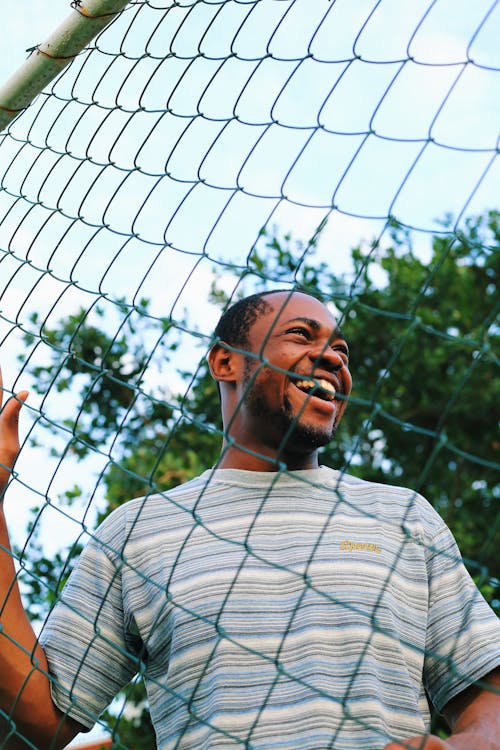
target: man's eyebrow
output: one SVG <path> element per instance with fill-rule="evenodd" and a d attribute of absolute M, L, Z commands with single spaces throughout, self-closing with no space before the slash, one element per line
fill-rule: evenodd
<path fill-rule="evenodd" d="M 284 321 L 283 325 L 287 325 L 298 322 L 301 322 L 307 325 L 312 329 L 316 331 L 322 327 L 320 322 L 315 319 L 304 317 L 295 317 Z M 330 340 L 337 338 L 342 340 L 347 343 L 346 337 L 338 326 L 332 332 Z"/>

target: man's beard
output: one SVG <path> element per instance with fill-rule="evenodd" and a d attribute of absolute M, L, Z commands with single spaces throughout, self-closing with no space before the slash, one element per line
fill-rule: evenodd
<path fill-rule="evenodd" d="M 265 421 L 269 426 L 269 435 L 273 434 L 277 436 L 277 446 L 281 452 L 286 453 L 302 452 L 306 450 L 314 450 L 328 444 L 334 437 L 336 430 L 335 424 L 330 430 L 299 422 L 301 413 L 294 415 L 289 401 L 285 396 L 283 404 L 275 408 L 270 405 L 266 396 L 266 388 L 261 384 L 253 381 L 251 369 L 254 360 L 245 361 L 244 384 L 247 389 L 245 397 L 245 402 L 250 413 L 255 417 Z"/>

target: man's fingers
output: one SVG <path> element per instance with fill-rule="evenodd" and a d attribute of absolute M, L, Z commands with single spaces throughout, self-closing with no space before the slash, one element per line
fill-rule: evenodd
<path fill-rule="evenodd" d="M 18 428 L 20 411 L 29 394 L 28 391 L 21 391 L 6 402 L 0 412 L 0 494 L 2 494 L 8 482 L 11 472 L 19 451 L 19 437 Z"/>
<path fill-rule="evenodd" d="M 0 414 L 0 440 L 10 443 L 13 437 L 17 438 L 20 411 L 29 394 L 29 391 L 22 391 L 8 399 Z"/>
<path fill-rule="evenodd" d="M 8 399 L 1 413 L 3 418 L 4 412 L 7 411 L 7 418 L 11 417 L 12 413 L 18 416 L 23 403 L 25 402 L 30 392 L 23 390 L 14 396 Z M 0 367 L 0 410 L 4 400 L 4 395 L 3 378 L 1 366 Z"/>
<path fill-rule="evenodd" d="M 19 414 L 22 406 L 28 397 L 29 393 L 26 389 L 9 398 L 2 411 L 2 419 L 4 422 L 13 426 L 17 426 L 19 419 Z"/>

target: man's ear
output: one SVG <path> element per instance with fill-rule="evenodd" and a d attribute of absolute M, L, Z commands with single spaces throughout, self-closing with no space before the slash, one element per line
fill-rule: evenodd
<path fill-rule="evenodd" d="M 218 382 L 233 382 L 237 379 L 238 365 L 238 357 L 241 356 L 227 348 L 224 342 L 217 342 L 211 349 L 208 355 L 208 362 L 210 371 L 213 378 Z"/>

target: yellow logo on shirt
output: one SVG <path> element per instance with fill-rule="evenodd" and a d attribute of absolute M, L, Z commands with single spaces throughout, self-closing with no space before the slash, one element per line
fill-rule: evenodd
<path fill-rule="evenodd" d="M 366 542 L 356 542 L 349 540 L 344 540 L 340 542 L 340 550 L 350 552 L 361 551 L 374 552 L 380 555 L 381 549 L 377 544 Z"/>

